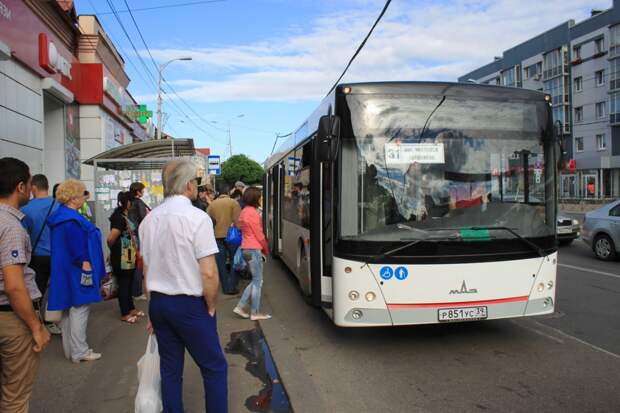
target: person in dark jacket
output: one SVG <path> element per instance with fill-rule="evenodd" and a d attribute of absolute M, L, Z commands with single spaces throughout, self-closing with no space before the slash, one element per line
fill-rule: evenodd
<path fill-rule="evenodd" d="M 74 362 L 98 360 L 102 355 L 93 351 L 87 343 L 86 333 L 89 313 L 89 304 L 96 303 L 102 300 L 99 290 L 99 286 L 105 272 L 101 235 L 100 230 L 80 214 L 77 210 L 83 205 L 85 198 L 85 185 L 78 180 L 67 180 L 58 187 L 56 198 L 61 205 L 47 220 L 51 233 L 51 273 L 48 303 L 48 311 L 63 310 L 60 325 L 65 356 Z"/>
<path fill-rule="evenodd" d="M 146 215 L 150 212 L 151 208 L 141 199 L 144 195 L 145 185 L 141 182 L 135 182 L 130 185 L 129 191 L 133 198 L 131 209 L 129 211 L 129 217 L 139 228 L 139 226 Z"/>
<path fill-rule="evenodd" d="M 136 225 L 136 235 L 142 221 L 151 210 L 151 208 L 141 199 L 144 195 L 145 185 L 141 182 L 135 182 L 130 185 L 129 192 L 132 197 L 131 207 L 128 214 L 129 219 Z M 140 269 L 136 269 L 134 273 L 132 296 L 140 300 L 146 300 L 146 297 L 143 293 L 143 274 Z"/>
<path fill-rule="evenodd" d="M 117 200 L 117 207 L 110 218 L 110 232 L 107 238 L 107 244 L 110 250 L 110 263 L 112 267 L 114 275 L 118 283 L 118 298 L 122 321 L 132 324 L 136 322 L 138 318 L 146 315 L 141 311 L 136 310 L 134 304 L 132 296 L 134 280 L 134 273 L 137 267 L 138 241 L 137 226 L 128 216 L 132 206 L 133 200 L 131 192 L 119 192 Z"/>

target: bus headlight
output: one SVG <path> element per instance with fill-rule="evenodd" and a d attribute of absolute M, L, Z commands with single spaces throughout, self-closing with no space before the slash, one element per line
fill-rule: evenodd
<path fill-rule="evenodd" d="M 551 279 L 547 284 L 547 288 L 550 289 L 552 289 L 554 285 L 553 281 Z"/>
<path fill-rule="evenodd" d="M 367 292 L 365 295 L 366 300 L 369 302 L 371 302 L 375 300 L 376 296 L 374 292 Z"/>
<path fill-rule="evenodd" d="M 363 314 L 361 310 L 357 310 L 357 309 L 353 311 L 352 314 L 351 313 L 353 319 L 358 320 L 362 318 Z"/>
<path fill-rule="evenodd" d="M 354 301 L 358 299 L 360 295 L 359 294 L 357 291 L 353 290 L 351 291 L 350 291 L 348 295 L 350 299 L 350 300 Z"/>
<path fill-rule="evenodd" d="M 546 297 L 548 298 L 545 298 L 543 303 L 544 307 L 553 306 L 553 299 L 550 297 Z"/>
<path fill-rule="evenodd" d="M 541 282 L 541 283 L 538 284 L 537 288 L 538 292 L 543 292 L 545 287 L 545 284 Z"/>

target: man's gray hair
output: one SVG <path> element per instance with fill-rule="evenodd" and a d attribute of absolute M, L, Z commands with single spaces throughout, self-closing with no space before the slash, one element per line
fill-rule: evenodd
<path fill-rule="evenodd" d="M 164 196 L 169 197 L 175 195 L 181 195 L 185 193 L 187 188 L 186 184 L 197 176 L 197 168 L 195 164 L 188 160 L 180 159 L 182 160 L 171 160 L 166 163 L 162 170 L 162 179 L 164 190 Z"/>

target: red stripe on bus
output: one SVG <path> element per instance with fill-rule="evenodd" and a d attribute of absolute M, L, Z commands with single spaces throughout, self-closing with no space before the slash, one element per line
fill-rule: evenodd
<path fill-rule="evenodd" d="M 503 303 L 518 302 L 527 301 L 529 297 L 527 296 L 519 296 L 517 297 L 512 297 L 499 299 L 489 300 L 473 301 L 459 302 L 437 303 L 420 303 L 404 304 L 400 303 L 396 304 L 387 304 L 388 309 L 424 308 L 449 307 L 469 306 L 484 305 L 490 305 Z"/>

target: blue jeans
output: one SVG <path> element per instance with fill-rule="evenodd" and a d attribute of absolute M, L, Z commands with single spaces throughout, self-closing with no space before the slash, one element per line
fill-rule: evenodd
<path fill-rule="evenodd" d="M 163 409 L 163 413 L 183 413 L 182 389 L 185 348 L 200 368 L 203 380 L 206 413 L 228 413 L 227 364 L 218 339 L 216 317 L 209 315 L 206 303 L 203 298 L 183 295 L 166 295 L 152 291 L 149 309 L 149 313 L 158 342 L 159 352 Z"/>
<path fill-rule="evenodd" d="M 216 261 L 218 269 L 220 283 L 225 294 L 232 294 L 238 292 L 238 278 L 236 273 L 232 268 L 232 263 L 237 247 L 228 244 L 222 239 L 216 239 L 217 244 L 219 251 L 216 257 Z M 228 259 L 230 262 L 231 268 L 228 272 L 226 265 Z"/>
<path fill-rule="evenodd" d="M 257 249 L 242 249 L 244 258 L 248 264 L 252 276 L 252 280 L 245 289 L 241 298 L 237 306 L 241 308 L 245 307 L 251 299 L 251 313 L 255 314 L 259 313 L 262 286 L 263 282 L 263 264 L 261 251 Z"/>

